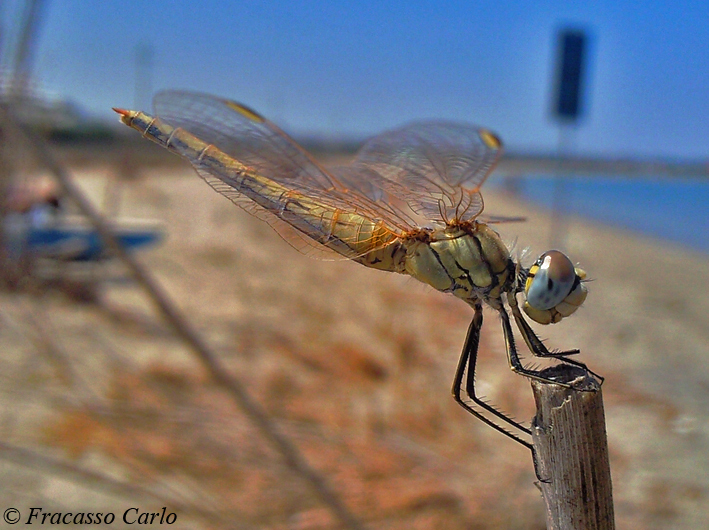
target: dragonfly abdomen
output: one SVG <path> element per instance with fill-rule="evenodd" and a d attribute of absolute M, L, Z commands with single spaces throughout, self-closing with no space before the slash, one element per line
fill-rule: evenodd
<path fill-rule="evenodd" d="M 319 243 L 347 257 L 353 258 L 366 266 L 393 271 L 395 266 L 386 259 L 376 258 L 384 248 L 389 249 L 398 237 L 381 223 L 366 218 L 358 214 L 344 211 L 321 203 L 296 192 L 289 192 L 290 197 L 282 201 L 282 208 L 278 216 Z"/>
<path fill-rule="evenodd" d="M 271 214 L 279 218 L 310 238 L 346 257 L 353 258 L 370 267 L 394 271 L 400 258 L 385 258 L 391 247 L 383 252 L 381 258 L 372 249 L 382 249 L 397 239 L 396 235 L 381 222 L 375 221 L 353 212 L 347 212 L 288 188 L 260 174 L 216 147 L 183 129 L 174 127 L 145 113 L 120 110 L 122 121 L 148 138 L 189 161 L 206 181 L 214 188 L 241 206 L 245 204 L 236 200 L 242 194 Z"/>

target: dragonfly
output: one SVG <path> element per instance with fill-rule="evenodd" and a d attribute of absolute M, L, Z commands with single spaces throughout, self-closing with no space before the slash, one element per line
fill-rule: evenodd
<path fill-rule="evenodd" d="M 419 121 L 383 133 L 366 142 L 350 164 L 329 170 L 275 124 L 243 104 L 206 94 L 178 91 L 162 91 L 154 99 L 155 117 L 143 112 L 114 108 L 123 123 L 188 161 L 212 188 L 258 218 L 266 221 L 299 250 L 321 249 L 375 269 L 409 275 L 440 291 L 453 294 L 471 306 L 474 311 L 454 378 L 452 392 L 455 402 L 488 425 L 532 450 L 530 430 L 476 394 L 475 369 L 485 305 L 500 314 L 510 369 L 524 377 L 559 384 L 540 370 L 523 366 L 517 348 L 509 312 L 530 352 L 537 357 L 548 357 L 586 369 L 583 363 L 567 358 L 580 350 L 549 351 L 521 313 L 540 324 L 556 323 L 574 313 L 587 298 L 586 273 L 559 250 L 545 251 L 531 267 L 525 269 L 513 256 L 491 224 L 506 219 L 481 217 L 484 205 L 480 189 L 500 159 L 503 149 L 501 140 L 490 130 L 464 123 L 444 121 Z M 520 309 L 518 297 L 523 292 L 525 299 Z"/>

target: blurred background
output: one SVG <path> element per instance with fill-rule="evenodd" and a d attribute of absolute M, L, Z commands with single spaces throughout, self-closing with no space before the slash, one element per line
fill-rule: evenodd
<path fill-rule="evenodd" d="M 0 508 L 16 507 L 25 518 L 31 505 L 55 512 L 116 512 L 118 528 L 124 509 L 176 512 L 179 528 L 344 528 L 345 522 L 275 447 L 239 401 L 217 383 L 156 302 L 156 290 L 241 384 L 265 418 L 330 486 L 336 498 L 368 528 L 545 528 L 544 512 L 529 453 L 466 414 L 450 397 L 450 385 L 472 312 L 464 303 L 409 280 L 344 261 L 315 261 L 298 253 L 269 228 L 206 187 L 187 165 L 118 123 L 111 106 L 150 111 L 152 95 L 161 88 L 195 89 L 240 101 L 277 123 L 329 165 L 348 160 L 366 137 L 413 120 L 433 118 L 470 122 L 496 130 L 506 145 L 505 157 L 483 189 L 487 214 L 525 216 L 526 222 L 499 225 L 500 234 L 527 266 L 548 247 L 562 248 L 588 272 L 590 294 L 583 308 L 558 326 L 534 328 L 553 348 L 581 348 L 581 359 L 602 375 L 618 528 L 695 529 L 709 524 L 709 214 L 709 99 L 709 6 L 704 2 L 633 3 L 505 2 L 302 2 L 186 3 L 17 0 L 0 3 L 0 177 L 3 277 L 0 312 Z M 498 317 L 487 313 L 477 382 L 486 398 L 525 422 L 535 413 L 528 383 L 508 371 Z M 86 203 L 109 220 L 143 275 L 108 250 L 86 215 Z"/>

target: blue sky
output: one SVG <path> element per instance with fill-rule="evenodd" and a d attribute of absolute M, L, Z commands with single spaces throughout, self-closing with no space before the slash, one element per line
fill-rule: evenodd
<path fill-rule="evenodd" d="M 591 34 L 587 112 L 575 135 L 576 151 L 592 155 L 709 158 L 709 2 L 634 2 L 622 0 L 603 2 L 448 2 L 444 1 L 370 2 L 263 1 L 227 2 L 204 0 L 187 2 L 47 0 L 33 71 L 43 87 L 67 97 L 95 115 L 112 120 L 110 106 L 134 107 L 136 47 L 149 46 L 153 52 L 153 88 L 184 88 L 210 92 L 242 101 L 293 132 L 366 136 L 414 119 L 434 117 L 474 122 L 496 130 L 511 149 L 553 151 L 558 143 L 558 127 L 548 118 L 557 29 L 564 25 L 581 26 Z M 2 34 L 9 39 L 17 25 L 20 0 L 13 0 L 2 6 Z"/>

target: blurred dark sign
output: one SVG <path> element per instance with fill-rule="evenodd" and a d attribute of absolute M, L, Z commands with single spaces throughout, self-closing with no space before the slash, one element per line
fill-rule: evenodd
<path fill-rule="evenodd" d="M 576 120 L 582 112 L 582 103 L 583 87 L 587 42 L 587 36 L 583 31 L 566 29 L 559 32 L 558 56 L 556 70 L 556 84 L 553 111 L 556 116 L 565 120 Z"/>

